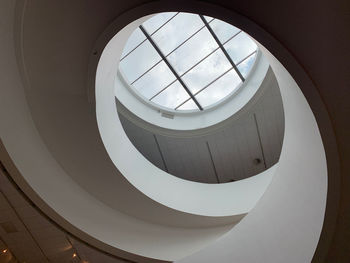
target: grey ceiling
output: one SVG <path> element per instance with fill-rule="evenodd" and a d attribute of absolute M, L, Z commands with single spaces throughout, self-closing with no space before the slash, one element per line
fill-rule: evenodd
<path fill-rule="evenodd" d="M 223 183 L 243 179 L 258 174 L 275 164 L 279 158 L 282 145 L 284 129 L 284 119 L 282 101 L 278 86 L 276 81 L 269 81 L 260 96 L 240 117 L 226 123 L 214 132 L 188 137 L 175 136 L 160 134 L 143 126 L 120 113 L 119 115 L 124 129 L 130 140 L 135 146 L 148 160 L 161 169 L 181 178 L 197 182 L 212 183 Z"/>
<path fill-rule="evenodd" d="M 11 181 L 9 176 L 0 163 L 0 263 L 15 263 L 19 262 L 34 263 L 63 263 L 86 262 L 95 263 L 120 263 L 128 261 L 110 256 L 87 245 L 76 239 L 53 223 L 45 216 L 37 210 L 37 208 L 22 195 L 17 187 Z M 73 253 L 76 253 L 76 257 L 73 257 Z"/>

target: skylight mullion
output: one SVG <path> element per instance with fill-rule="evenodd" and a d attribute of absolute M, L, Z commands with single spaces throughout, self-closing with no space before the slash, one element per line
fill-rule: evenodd
<path fill-rule="evenodd" d="M 237 67 L 240 71 L 242 75 L 246 77 L 249 71 L 251 71 L 252 62 L 256 60 L 257 50 L 256 50 L 237 63 Z M 252 61 L 250 60 L 253 59 Z"/>
<path fill-rule="evenodd" d="M 156 64 L 162 60 L 162 59 L 153 47 L 151 43 L 147 39 L 141 46 L 128 56 L 125 60 L 121 61 L 119 65 L 121 70 L 124 74 L 128 81 L 128 84 L 132 83 L 148 70 Z M 142 56 L 144 60 L 139 64 L 139 58 Z"/>
<path fill-rule="evenodd" d="M 179 76 L 182 77 L 188 73 L 190 71 L 201 63 L 211 55 L 216 52 L 219 48 L 219 47 L 215 49 L 208 54 L 199 61 L 196 63 L 182 74 Z"/>
<path fill-rule="evenodd" d="M 177 15 L 180 13 L 178 12 L 170 18 L 157 28 L 151 35 L 155 34 L 158 31 L 170 21 Z M 125 58 L 136 49 L 147 40 L 147 38 L 145 39 L 135 47 L 122 57 L 120 60 L 121 61 Z"/>
<path fill-rule="evenodd" d="M 182 77 L 188 73 L 190 71 L 201 63 L 207 58 L 214 53 L 219 49 L 221 48 L 219 47 L 218 47 L 212 51 L 201 59 L 201 60 L 196 63 L 182 74 L 179 76 Z M 228 40 L 223 43 L 223 45 L 230 41 L 233 38 L 241 32 L 243 31 L 240 31 L 234 35 L 228 39 Z"/>
<path fill-rule="evenodd" d="M 175 76 L 176 78 L 188 94 L 193 100 L 196 104 L 200 110 L 204 110 L 191 92 L 183 81 L 179 76 L 175 70 L 171 65 L 167 59 L 158 47 L 150 36 L 147 32 L 143 27 L 141 24 L 139 27 L 149 41 L 165 63 L 166 63 L 169 68 Z"/>
<path fill-rule="evenodd" d="M 196 15 L 188 13 L 180 13 L 180 14 L 173 19 L 173 20 L 152 36 L 152 38 L 164 55 L 168 54 L 172 50 L 182 43 L 186 39 L 196 31 L 200 28 L 203 27 L 203 23 L 201 19 Z M 147 28 L 143 26 L 149 34 Z"/>
<path fill-rule="evenodd" d="M 163 61 L 161 60 L 160 60 L 157 62 L 143 73 L 138 77 L 131 83 L 129 84 L 132 85 L 141 78 L 145 75 L 160 63 Z"/>
<path fill-rule="evenodd" d="M 256 50 L 252 52 L 238 62 L 236 65 L 237 66 L 243 62 L 251 56 L 255 54 L 254 53 L 258 52 Z"/>
<path fill-rule="evenodd" d="M 183 102 L 179 104 L 179 105 L 174 108 L 176 110 L 184 104 L 190 100 L 192 99 L 190 98 L 187 99 Z"/>
<path fill-rule="evenodd" d="M 160 26 L 150 35 L 152 35 L 156 33 L 158 31 L 168 23 L 176 16 L 180 13 L 178 12 L 174 15 Z"/>
<path fill-rule="evenodd" d="M 187 42 L 192 38 L 204 28 L 205 28 L 205 25 L 202 26 L 202 27 L 195 32 L 180 44 L 175 48 L 169 52 L 166 56 L 167 58 L 170 55 L 183 45 Z M 214 20 L 213 18 L 209 23 Z M 153 35 L 152 33 L 151 37 Z"/>
<path fill-rule="evenodd" d="M 177 50 L 179 48 L 185 44 L 187 42 L 199 32 L 204 28 L 206 27 L 204 26 L 202 27 L 195 32 L 185 40 L 172 50 L 165 56 L 167 57 Z"/>
<path fill-rule="evenodd" d="M 175 82 L 178 80 L 176 79 L 173 81 L 158 92 L 149 99 L 149 101 L 150 101 L 156 97 L 170 86 Z"/>
<path fill-rule="evenodd" d="M 121 61 L 127 57 L 128 56 L 134 51 L 147 40 L 147 38 L 145 39 L 130 51 L 121 58 L 120 61 Z"/>
<path fill-rule="evenodd" d="M 234 68 L 232 67 L 230 68 L 224 72 L 219 76 L 203 87 L 203 88 L 199 90 L 195 93 L 194 92 L 194 96 L 198 95 L 201 92 L 207 88 L 215 82 L 226 74 Z"/>
<path fill-rule="evenodd" d="M 198 110 L 197 106 L 191 98 L 190 100 L 188 100 L 183 104 L 179 107 L 175 107 L 177 108 L 174 110 L 183 111 L 194 110 Z"/>
<path fill-rule="evenodd" d="M 151 101 L 153 102 L 166 107 L 167 108 L 174 109 L 178 104 L 187 99 L 190 98 L 190 97 L 178 80 L 177 81 L 160 94 Z"/>
<path fill-rule="evenodd" d="M 242 82 L 236 72 L 232 69 L 212 83 L 204 89 L 199 92 L 196 96 L 196 98 L 201 104 L 205 108 L 227 97 L 234 92 L 238 90 L 239 86 Z M 215 96 L 215 102 L 212 101 Z"/>
<path fill-rule="evenodd" d="M 219 46 L 234 69 L 235 70 L 242 81 L 242 83 L 245 79 L 244 78 L 231 58 L 227 52 L 223 45 L 218 38 L 206 20 L 203 16 L 204 15 L 199 15 L 205 25 L 208 29 Z"/>

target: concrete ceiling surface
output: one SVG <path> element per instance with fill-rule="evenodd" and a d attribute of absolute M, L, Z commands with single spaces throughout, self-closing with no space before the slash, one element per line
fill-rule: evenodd
<path fill-rule="evenodd" d="M 326 115 L 319 103 L 313 100 L 315 90 L 303 86 L 303 78 L 291 61 L 277 46 L 274 41 L 269 42 L 257 31 L 249 30 L 249 25 L 239 25 L 269 49 L 287 68 L 301 87 L 304 94 L 309 102 L 317 120 L 326 151 L 329 179 L 328 200 L 324 227 L 320 242 L 314 258 L 314 262 L 348 262 L 350 258 L 349 250 L 350 238 L 350 176 L 350 138 L 348 117 L 350 113 L 349 100 L 349 56 L 350 36 L 349 5 L 348 1 L 279 1 L 275 0 L 263 1 L 208 1 L 239 13 L 258 24 L 291 53 L 293 57 L 309 76 L 317 90 L 318 95 L 326 106 Z M 82 98 L 86 95 L 85 84 L 87 77 L 87 66 L 94 42 L 104 29 L 120 14 L 145 1 L 114 1 L 110 0 L 96 1 L 24 1 L 27 6 L 23 26 L 23 56 L 27 64 L 23 74 L 28 90 L 28 99 L 35 97 L 37 101 L 31 104 L 32 112 L 41 117 L 35 121 L 51 152 L 57 159 L 61 159 L 66 152 L 48 136 L 59 133 L 71 146 L 69 150 L 72 156 L 71 163 L 65 163 L 72 171 L 81 169 L 99 174 L 109 173 L 114 170 L 101 144 L 93 141 L 91 145 L 101 158 L 99 162 L 103 163 L 104 171 L 96 170 L 94 165 L 87 163 L 84 156 L 75 155 L 75 149 L 87 147 L 83 139 L 87 135 L 82 132 L 75 121 L 74 115 L 85 109 L 91 110 L 91 106 Z M 179 1 L 175 3 L 168 1 L 161 1 L 164 9 L 177 7 L 195 10 L 196 4 Z M 82 126 L 94 123 L 93 115 L 80 121 Z M 127 207 L 117 207 L 135 216 L 142 216 L 138 211 L 132 211 Z M 98 198 L 102 198 L 105 191 L 96 184 Z M 98 134 L 96 126 L 84 132 Z M 95 179 L 87 176 L 85 180 L 94 185 Z M 52 116 L 61 116 L 64 112 L 66 119 L 54 118 Z M 230 21 L 230 16 L 221 14 L 222 18 Z M 45 106 L 46 112 L 41 112 L 41 106 Z M 125 190 L 130 189 L 125 181 Z M 215 17 L 215 10 L 209 14 Z M 63 74 L 70 78 L 61 78 Z M 57 85 L 56 92 L 51 91 Z"/>
<path fill-rule="evenodd" d="M 6 231 L 5 227 L 0 227 L 0 243 L 1 247 L 0 256 L 0 263 L 18 262 L 49 263 L 47 262 L 59 263 L 84 262 L 108 262 L 112 263 L 130 262 L 125 260 L 111 256 L 95 249 L 74 238 L 68 233 L 63 230 L 48 218 L 37 210 L 36 206 L 25 197 L 22 192 L 17 189 L 4 167 L 0 168 L 0 223 L 4 223 L 13 224 L 14 227 L 12 231 Z M 7 252 L 3 253 L 6 248 Z"/>

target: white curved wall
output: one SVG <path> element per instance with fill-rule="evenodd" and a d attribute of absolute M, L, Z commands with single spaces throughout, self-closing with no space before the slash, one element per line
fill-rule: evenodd
<path fill-rule="evenodd" d="M 268 58 L 271 66 L 275 73 L 280 87 L 285 113 L 285 135 L 279 165 L 270 186 L 256 207 L 234 228 L 222 238 L 209 247 L 192 256 L 178 262 L 184 263 L 211 262 L 230 263 L 234 262 L 255 263 L 267 262 L 272 263 L 282 263 L 311 262 L 319 239 L 323 223 L 326 203 L 327 189 L 327 169 L 325 155 L 321 137 L 313 114 L 304 96 L 296 83 L 284 67 L 265 49 L 261 47 Z"/>
<path fill-rule="evenodd" d="M 96 73 L 96 113 L 99 130 L 104 144 L 111 159 L 120 172 L 126 177 L 128 181 L 143 193 L 152 199 L 170 208 L 187 213 L 205 216 L 234 216 L 248 213 L 257 203 L 267 188 L 274 173 L 275 166 L 258 175 L 232 183 L 220 184 L 208 184 L 191 182 L 171 175 L 158 168 L 147 160 L 135 147 L 128 138 L 119 119 L 114 96 L 115 92 L 120 91 L 123 95 L 130 94 L 124 87 L 118 87 L 120 80 L 116 73 L 119 66 L 119 59 L 123 48 L 131 32 L 147 18 L 142 18 L 128 25 L 121 30 L 109 42 L 102 53 Z M 260 84 L 266 75 L 268 64 L 264 58 L 260 58 L 260 71 L 256 79 L 247 85 Z M 244 93 L 248 100 L 254 95 L 257 88 L 247 87 L 248 95 Z M 214 117 L 218 114 L 229 117 L 218 109 L 219 113 L 215 111 L 209 113 Z M 208 113 L 205 113 L 199 123 L 205 122 Z M 224 111 L 228 112 L 230 108 L 223 104 Z M 128 101 L 129 97 L 124 97 L 122 101 Z M 197 123 L 198 119 L 194 118 L 193 123 Z M 243 106 L 238 102 L 236 107 Z M 115 81 L 117 86 L 115 91 Z"/>
<path fill-rule="evenodd" d="M 2 19 L 1 28 L 2 43 L 1 77 L 0 116 L 1 120 L 0 133 L 2 142 L 11 158 L 5 165 L 11 168 L 11 159 L 18 169 L 9 170 L 16 181 L 38 206 L 42 210 L 67 230 L 92 244 L 110 253 L 141 262 L 171 261 L 195 251 L 208 244 L 232 227 L 241 217 L 230 220 L 231 224 L 221 226 L 205 228 L 185 228 L 154 224 L 127 215 L 111 208 L 91 195 L 71 178 L 52 155 L 38 132 L 31 115 L 31 110 L 28 105 L 23 86 L 16 62 L 13 28 L 15 3 L 11 1 L 2 1 L 0 10 Z"/>
<path fill-rule="evenodd" d="M 1 1 L 1 29 L 2 42 L 1 79 L 0 114 L 2 122 L 0 128 L 1 138 L 21 174 L 13 173 L 17 182 L 26 193 L 37 203 L 39 207 L 68 230 L 97 246 L 110 252 L 123 255 L 130 258 L 141 259 L 119 250 L 125 248 L 131 252 L 141 255 L 171 260 L 179 258 L 209 243 L 227 230 L 231 226 L 213 229 L 193 229 L 171 228 L 149 223 L 122 215 L 123 219 L 118 217 L 119 213 L 104 205 L 76 184 L 66 173 L 48 150 L 33 122 L 15 61 L 13 27 L 14 1 Z M 221 262 L 289 262 L 310 262 L 320 234 L 325 206 L 326 190 L 326 170 L 324 152 L 316 123 L 309 107 L 295 83 L 283 68 L 277 68 L 278 62 L 271 58 L 270 62 L 276 73 L 280 74 L 278 78 L 284 102 L 286 121 L 286 132 L 280 164 L 277 173 L 268 190 L 256 207 L 236 228 L 217 243 L 193 257 L 188 258 L 185 262 L 216 261 L 220 255 Z M 112 232 L 116 229 L 107 226 L 108 221 L 120 227 L 118 223 L 124 221 L 133 226 L 134 232 Z M 62 196 L 63 188 L 68 196 Z M 98 222 L 106 224 L 104 229 Z M 149 235 L 154 238 L 150 244 Z M 49 185 L 43 178 L 50 180 Z M 112 217 L 103 219 L 103 215 Z M 89 203 L 89 207 L 82 205 Z M 70 221 L 65 223 L 64 218 Z M 139 238 L 142 233 L 146 235 Z M 145 262 L 152 261 L 148 258 Z"/>

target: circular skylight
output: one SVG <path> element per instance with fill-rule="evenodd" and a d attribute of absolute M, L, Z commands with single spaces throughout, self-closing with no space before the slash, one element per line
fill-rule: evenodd
<path fill-rule="evenodd" d="M 139 97 L 161 108 L 178 111 L 189 110 L 203 110 L 223 100 L 237 91 L 240 85 L 248 75 L 256 59 L 257 47 L 254 41 L 246 34 L 239 29 L 229 24 L 214 18 L 195 14 L 174 12 L 167 12 L 158 14 L 147 20 L 132 33 L 128 40 L 121 56 L 119 69 L 126 81 Z"/>

